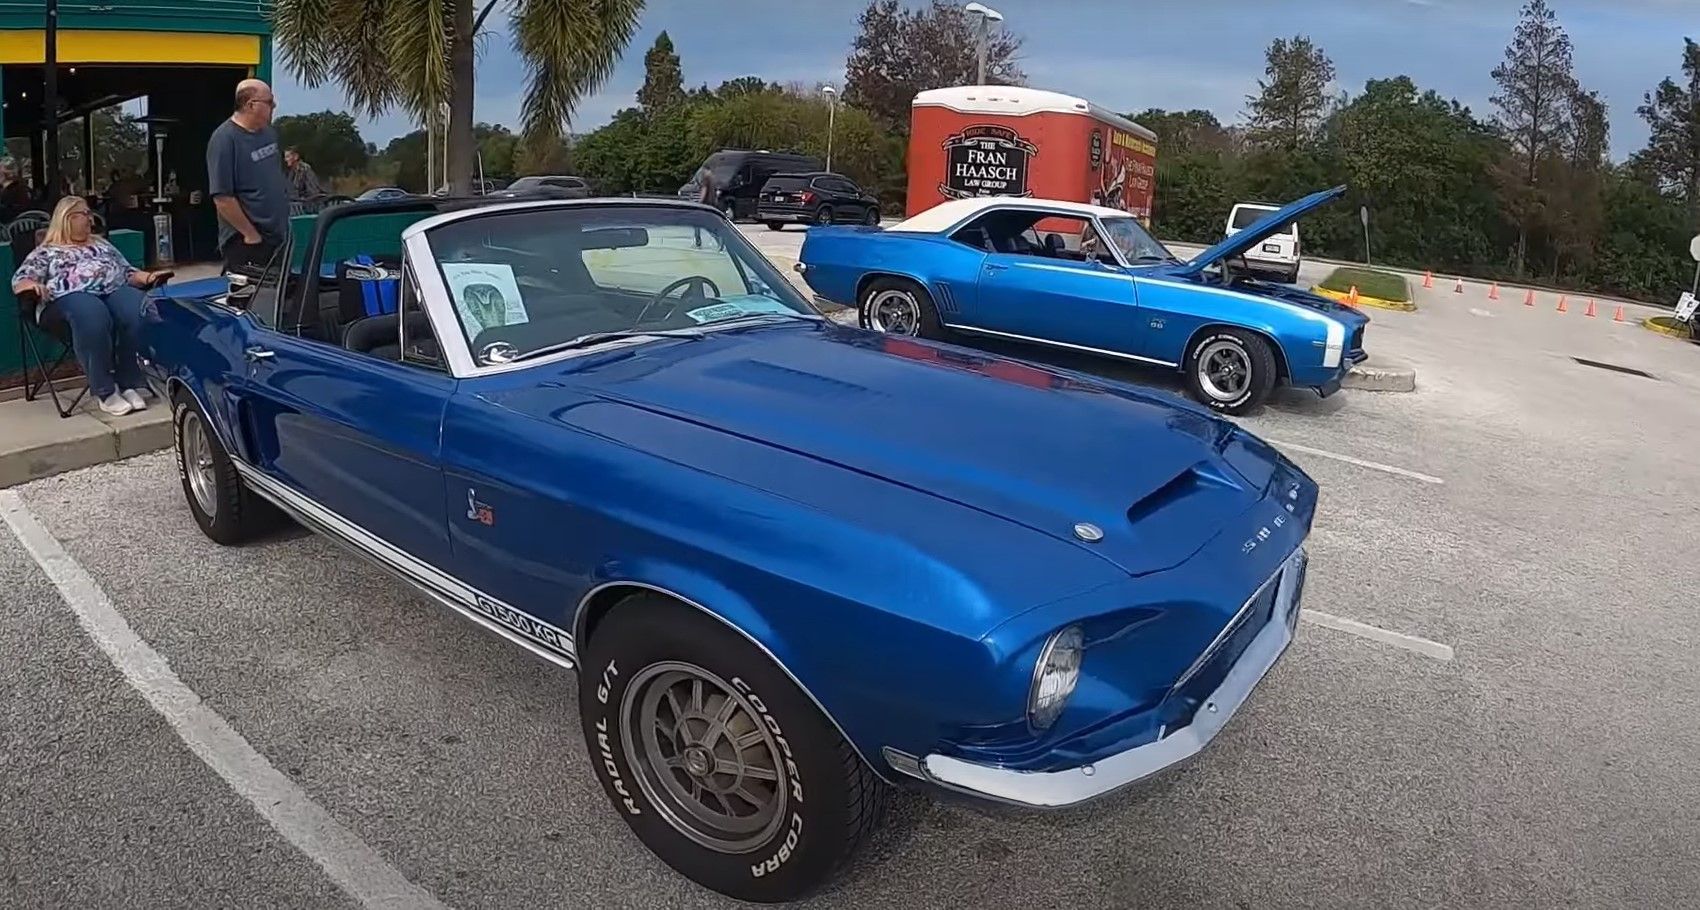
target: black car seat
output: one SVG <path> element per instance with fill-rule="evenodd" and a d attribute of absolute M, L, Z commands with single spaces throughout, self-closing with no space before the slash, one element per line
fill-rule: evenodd
<path fill-rule="evenodd" d="M 1052 232 L 1045 235 L 1044 240 L 1045 255 L 1054 258 L 1066 258 L 1066 244 L 1064 238 L 1058 233 Z"/>
<path fill-rule="evenodd" d="M 343 333 L 343 347 L 353 352 L 398 362 L 403 358 L 400 343 L 400 317 L 396 312 L 373 316 L 361 317 L 348 324 Z M 423 312 L 409 312 L 407 316 L 407 327 L 410 344 L 418 352 L 433 360 L 439 357 L 429 319 Z"/>

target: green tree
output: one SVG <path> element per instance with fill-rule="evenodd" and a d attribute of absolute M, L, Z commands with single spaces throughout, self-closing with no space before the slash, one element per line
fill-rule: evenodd
<path fill-rule="evenodd" d="M 1500 90 L 1491 99 L 1498 111 L 1494 121 L 1512 152 L 1501 174 L 1505 206 L 1518 228 L 1515 267 L 1519 273 L 1525 272 L 1529 256 L 1529 235 L 1539 229 L 1546 204 L 1539 187 L 1543 160 L 1562 153 L 1572 100 L 1578 91 L 1573 69 L 1571 41 L 1545 0 L 1528 0 L 1501 63 L 1491 73 Z"/>
<path fill-rule="evenodd" d="M 1128 118 L 1153 131 L 1158 137 L 1159 159 L 1167 155 L 1188 153 L 1196 151 L 1227 151 L 1234 143 L 1234 139 L 1213 113 L 1203 110 L 1174 111 L 1152 108 L 1136 114 L 1126 114 Z"/>
<path fill-rule="evenodd" d="M 1676 194 L 1686 202 L 1692 219 L 1700 222 L 1700 44 L 1685 37 L 1681 71 L 1684 79 L 1679 83 L 1667 77 L 1651 92 L 1647 93 L 1637 112 L 1648 124 L 1650 132 L 1648 146 L 1636 157 L 1644 170 L 1653 175 L 1665 189 Z"/>
<path fill-rule="evenodd" d="M 348 94 L 352 106 L 372 117 L 398 106 L 425 123 L 433 120 L 440 105 L 448 104 L 448 168 L 451 185 L 458 191 L 469 189 L 474 167 L 474 42 L 483 19 L 493 11 L 499 0 L 487 0 L 479 11 L 470 0 L 275 0 L 274 36 L 292 73 L 310 88 L 334 81 Z M 578 102 L 606 80 L 637 26 L 644 0 L 514 0 L 508 5 L 513 52 L 528 70 L 522 111 L 525 133 L 535 136 L 559 135 Z"/>
<path fill-rule="evenodd" d="M 637 95 L 638 104 L 647 114 L 681 103 L 685 98 L 680 58 L 667 32 L 662 31 L 644 57 L 645 71 L 645 80 Z"/>
<path fill-rule="evenodd" d="M 139 174 L 146 170 L 148 158 L 146 129 L 125 114 L 119 106 L 112 106 L 91 112 L 95 161 L 89 171 L 95 190 L 105 186 L 113 170 L 128 174 Z M 82 144 L 82 118 L 62 122 L 59 129 L 59 145 L 62 157 L 62 172 L 71 175 L 79 174 L 83 169 L 80 160 L 71 159 L 72 154 L 80 157 Z M 27 153 L 20 158 L 20 170 L 27 174 L 29 165 Z M 27 150 L 27 140 L 20 144 Z"/>
<path fill-rule="evenodd" d="M 713 92 L 714 97 L 724 99 L 746 94 L 765 92 L 775 92 L 782 89 L 777 83 L 767 82 L 756 76 L 743 76 L 735 79 L 723 81 Z"/>
<path fill-rule="evenodd" d="M 1259 93 L 1247 96 L 1250 136 L 1258 144 L 1293 151 L 1312 142 L 1329 111 L 1331 100 L 1328 89 L 1335 77 L 1335 67 L 1324 52 L 1307 37 L 1300 35 L 1289 39 L 1276 38 L 1266 50 L 1266 80 L 1259 80 Z"/>
<path fill-rule="evenodd" d="M 314 113 L 279 117 L 274 124 L 283 146 L 297 148 L 302 156 L 322 177 L 335 177 L 363 170 L 367 165 L 368 153 L 353 116 L 347 113 L 328 110 Z"/>
<path fill-rule="evenodd" d="M 859 17 L 859 29 L 846 64 L 845 102 L 871 114 L 883 127 L 908 134 L 912 100 L 919 91 L 974 83 L 976 76 L 976 51 L 979 40 L 979 24 L 958 3 L 935 0 L 922 9 L 906 10 L 895 0 L 872 0 Z M 986 82 L 993 84 L 1024 84 L 1026 76 L 1016 63 L 1022 40 L 1006 27 L 992 31 L 987 44 Z"/>
<path fill-rule="evenodd" d="M 520 137 L 501 125 L 480 123 L 475 126 L 483 173 L 486 178 L 510 181 L 516 176 L 516 156 Z"/>

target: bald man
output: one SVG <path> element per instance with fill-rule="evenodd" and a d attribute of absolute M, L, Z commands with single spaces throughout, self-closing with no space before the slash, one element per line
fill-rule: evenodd
<path fill-rule="evenodd" d="M 276 103 L 270 87 L 259 79 L 244 79 L 236 88 L 234 113 L 214 131 L 208 143 L 206 155 L 210 194 L 213 198 L 219 220 L 219 246 L 228 272 L 249 264 L 265 267 L 287 236 L 289 216 L 289 184 L 285 173 L 278 139 L 272 124 Z"/>

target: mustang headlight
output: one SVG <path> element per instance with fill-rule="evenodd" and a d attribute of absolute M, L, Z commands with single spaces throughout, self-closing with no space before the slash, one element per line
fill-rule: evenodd
<path fill-rule="evenodd" d="M 1080 626 L 1068 626 L 1054 634 L 1041 650 L 1036 666 L 1029 699 L 1028 718 L 1034 729 L 1045 730 L 1053 725 L 1077 686 L 1081 664 L 1084 638 Z"/>

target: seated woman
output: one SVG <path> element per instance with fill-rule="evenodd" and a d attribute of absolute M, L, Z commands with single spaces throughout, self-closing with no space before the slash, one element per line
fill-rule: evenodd
<path fill-rule="evenodd" d="M 152 273 L 131 268 L 121 253 L 104 238 L 92 235 L 92 216 L 86 200 L 75 196 L 62 199 L 55 208 L 42 242 L 15 269 L 12 292 L 35 291 L 43 302 L 36 315 L 38 322 L 49 301 L 69 323 L 76 358 L 87 376 L 90 390 L 103 411 L 117 416 L 148 407 L 145 399 L 151 396 L 137 360 L 144 293 L 139 289 L 155 279 Z"/>

